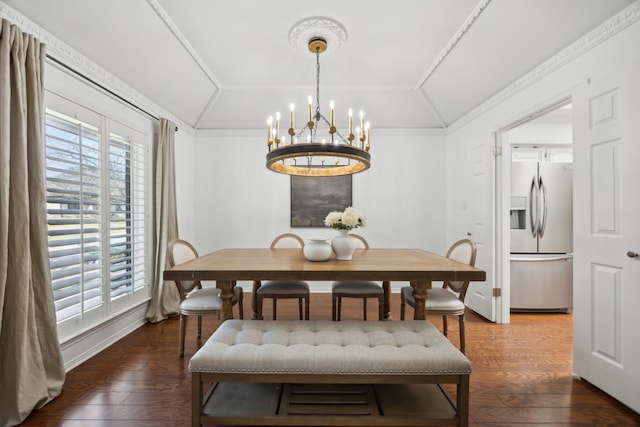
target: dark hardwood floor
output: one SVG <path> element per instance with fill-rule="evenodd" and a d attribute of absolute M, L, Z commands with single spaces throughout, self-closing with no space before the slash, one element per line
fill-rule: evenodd
<path fill-rule="evenodd" d="M 572 316 L 565 314 L 514 314 L 509 325 L 492 324 L 470 311 L 467 315 L 467 355 L 472 362 L 470 423 L 472 427 L 523 426 L 640 426 L 640 416 L 589 384 L 574 376 L 572 372 Z M 195 334 L 195 318 L 188 322 L 185 358 L 178 357 L 178 318 L 154 324 L 147 324 L 90 360 L 68 373 L 63 393 L 47 406 L 32 414 L 22 426 L 187 426 L 190 422 L 190 376 L 187 362 L 197 349 Z M 311 299 L 311 319 L 331 319 L 330 294 L 312 294 Z M 279 302 L 279 319 L 297 319 L 297 304 L 292 300 Z M 361 314 L 360 301 L 346 299 L 343 305 L 343 319 L 359 318 Z M 220 324 L 213 316 L 203 321 L 204 339 Z M 458 346 L 457 321 L 451 318 L 449 337 Z M 394 294 L 392 317 L 399 320 L 399 296 Z M 429 320 L 441 329 L 441 319 L 430 315 Z M 250 317 L 249 298 L 246 298 L 245 319 Z M 375 304 L 370 302 L 369 312 L 375 313 Z M 270 303 L 265 308 L 265 316 L 270 316 Z"/>

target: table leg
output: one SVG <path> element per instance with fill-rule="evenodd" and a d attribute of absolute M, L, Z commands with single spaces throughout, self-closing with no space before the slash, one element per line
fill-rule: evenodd
<path fill-rule="evenodd" d="M 253 281 L 252 290 L 252 315 L 251 319 L 256 320 L 254 319 L 258 319 L 257 315 L 257 291 L 260 287 L 261 285 L 261 281 Z"/>
<path fill-rule="evenodd" d="M 391 293 L 390 282 L 388 281 L 383 281 L 382 284 L 383 289 L 384 293 L 383 316 L 384 320 L 389 320 L 390 318 L 391 302 Z"/>
<path fill-rule="evenodd" d="M 415 299 L 414 320 L 425 320 L 426 318 L 425 301 L 428 296 L 426 291 L 431 288 L 431 281 L 417 281 L 415 282 L 411 282 L 411 286 L 413 287 L 413 294 Z"/>
<path fill-rule="evenodd" d="M 228 281 L 218 280 L 216 283 L 217 288 L 220 289 L 220 297 L 222 300 L 223 305 L 222 308 L 222 320 L 233 319 L 232 302 L 234 281 Z"/>

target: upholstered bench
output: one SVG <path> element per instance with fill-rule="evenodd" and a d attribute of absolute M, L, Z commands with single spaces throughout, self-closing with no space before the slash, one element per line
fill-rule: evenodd
<path fill-rule="evenodd" d="M 226 320 L 190 360 L 189 368 L 192 373 L 192 421 L 194 426 L 205 424 L 242 425 L 285 425 L 416 426 L 441 425 L 468 426 L 470 361 L 427 321 L 380 322 L 352 321 L 284 321 Z M 441 384 L 455 384 L 455 399 L 451 399 Z M 210 386 L 206 396 L 202 393 L 205 385 Z"/>

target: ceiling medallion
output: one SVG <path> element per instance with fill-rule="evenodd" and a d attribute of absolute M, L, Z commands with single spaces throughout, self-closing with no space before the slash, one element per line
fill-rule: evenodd
<path fill-rule="evenodd" d="M 339 22 L 327 17 L 311 17 L 298 22 L 291 29 L 289 33 L 289 42 L 292 47 L 302 53 L 307 53 L 309 40 L 316 38 L 320 38 L 325 40 L 327 44 L 327 53 L 330 53 L 342 47 L 347 41 L 347 33 L 345 28 Z"/>
<path fill-rule="evenodd" d="M 306 176 L 334 176 L 354 174 L 370 168 L 370 153 L 369 122 L 365 123 L 363 110 L 359 114 L 359 126 L 353 127 L 353 111 L 349 108 L 347 133 L 344 137 L 336 127 L 333 101 L 330 102 L 330 115 L 328 119 L 321 113 L 319 99 L 320 64 L 319 59 L 321 53 L 327 52 L 330 46 L 325 38 L 313 34 L 307 41 L 307 50 L 316 55 L 316 103 L 314 111 L 312 97 L 308 96 L 307 120 L 303 128 L 296 131 L 294 115 L 295 105 L 290 104 L 290 123 L 286 135 L 280 133 L 280 113 L 276 114 L 275 119 L 269 116 L 268 125 L 266 165 L 269 170 L 284 174 Z M 318 131 L 321 125 L 327 127 L 325 138 L 318 137 Z"/>

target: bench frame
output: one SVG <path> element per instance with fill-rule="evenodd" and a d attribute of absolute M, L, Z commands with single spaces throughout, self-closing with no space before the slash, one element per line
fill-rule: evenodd
<path fill-rule="evenodd" d="M 433 375 L 378 375 L 372 376 L 357 375 L 267 374 L 229 374 L 198 372 L 192 372 L 192 425 L 196 427 L 205 424 L 260 425 L 272 426 L 277 425 L 306 426 L 304 425 L 345 426 L 436 426 L 443 425 L 467 427 L 469 415 L 469 374 Z M 443 389 L 442 391 L 455 411 L 455 416 L 447 419 L 424 417 L 423 415 L 394 418 L 382 416 L 378 418 L 348 416 L 344 417 L 333 416 L 322 419 L 321 417 L 272 415 L 253 418 L 236 417 L 230 418 L 212 416 L 204 413 L 204 408 L 214 392 L 218 382 L 259 383 L 327 384 L 454 384 L 456 388 L 456 398 L 455 405 Z M 211 384 L 205 396 L 204 391 L 205 384 Z M 416 403 L 424 406 L 424 401 Z"/>

